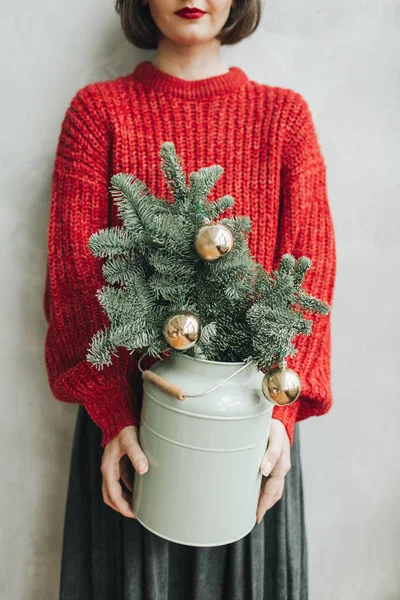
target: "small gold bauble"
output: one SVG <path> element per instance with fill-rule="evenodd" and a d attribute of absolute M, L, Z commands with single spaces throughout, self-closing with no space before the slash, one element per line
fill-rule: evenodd
<path fill-rule="evenodd" d="M 196 250 L 202 259 L 211 262 L 216 261 L 220 259 L 232 250 L 234 243 L 233 235 L 230 229 L 223 224 L 218 222 L 216 223 L 206 223 L 199 228 L 195 236 L 195 246 Z"/>
<path fill-rule="evenodd" d="M 199 338 L 201 330 L 200 322 L 196 315 L 188 311 L 182 310 L 171 315 L 166 318 L 163 325 L 163 335 L 169 345 L 173 348 L 181 351 L 189 349 L 195 345 Z"/>
<path fill-rule="evenodd" d="M 276 405 L 285 406 L 294 403 L 300 395 L 301 391 L 301 381 L 298 375 L 294 370 L 287 368 L 285 359 L 277 364 L 279 365 L 272 369 L 264 375 L 262 382 L 262 391 L 267 400 Z"/>

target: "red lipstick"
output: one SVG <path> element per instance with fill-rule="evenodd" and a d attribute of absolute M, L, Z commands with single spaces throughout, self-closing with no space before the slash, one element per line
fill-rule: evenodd
<path fill-rule="evenodd" d="M 200 9 L 199 9 L 195 7 L 191 8 L 187 7 L 185 7 L 175 12 L 176 15 L 183 18 L 190 19 L 197 19 L 201 17 L 206 13 Z"/>

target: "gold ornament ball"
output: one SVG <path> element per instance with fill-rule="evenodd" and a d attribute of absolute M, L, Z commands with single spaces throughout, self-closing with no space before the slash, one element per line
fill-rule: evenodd
<path fill-rule="evenodd" d="M 197 252 L 203 260 L 213 262 L 220 259 L 232 250 L 234 243 L 233 235 L 230 229 L 222 223 L 209 223 L 200 227 L 197 232 L 195 238 L 195 247 Z"/>
<path fill-rule="evenodd" d="M 286 366 L 286 361 L 280 361 L 278 366 L 272 369 L 265 374 L 262 381 L 262 391 L 266 399 L 275 405 L 286 406 L 294 403 L 300 395 L 301 391 L 301 381 L 297 373 Z"/>
<path fill-rule="evenodd" d="M 176 350 L 184 351 L 194 346 L 200 337 L 201 328 L 199 320 L 196 315 L 188 311 L 180 311 L 167 317 L 164 322 L 163 327 L 163 335 L 169 345 Z"/>

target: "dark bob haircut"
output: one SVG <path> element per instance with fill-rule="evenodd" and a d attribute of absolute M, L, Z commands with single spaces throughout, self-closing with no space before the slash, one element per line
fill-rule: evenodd
<path fill-rule="evenodd" d="M 115 9 L 121 20 L 121 26 L 126 38 L 134 45 L 139 48 L 150 49 L 156 49 L 158 45 L 158 29 L 151 15 L 148 4 L 143 5 L 141 0 L 116 0 Z M 236 0 L 231 8 L 228 19 L 216 38 L 221 40 L 221 45 L 234 44 L 251 35 L 256 29 L 259 24 L 261 17 L 261 0 Z"/>

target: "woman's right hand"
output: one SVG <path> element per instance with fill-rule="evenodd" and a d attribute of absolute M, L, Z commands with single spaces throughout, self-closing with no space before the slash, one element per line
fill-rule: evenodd
<path fill-rule="evenodd" d="M 128 518 L 135 518 L 131 508 L 133 484 L 133 475 L 132 466 L 138 473 L 143 474 L 148 470 L 148 462 L 144 453 L 139 444 L 138 431 L 138 427 L 132 425 L 122 429 L 117 436 L 106 445 L 104 449 L 101 466 L 101 471 L 103 476 L 102 493 L 104 501 L 107 505 Z M 121 479 L 130 492 L 126 492 L 122 487 L 120 481 Z"/>

